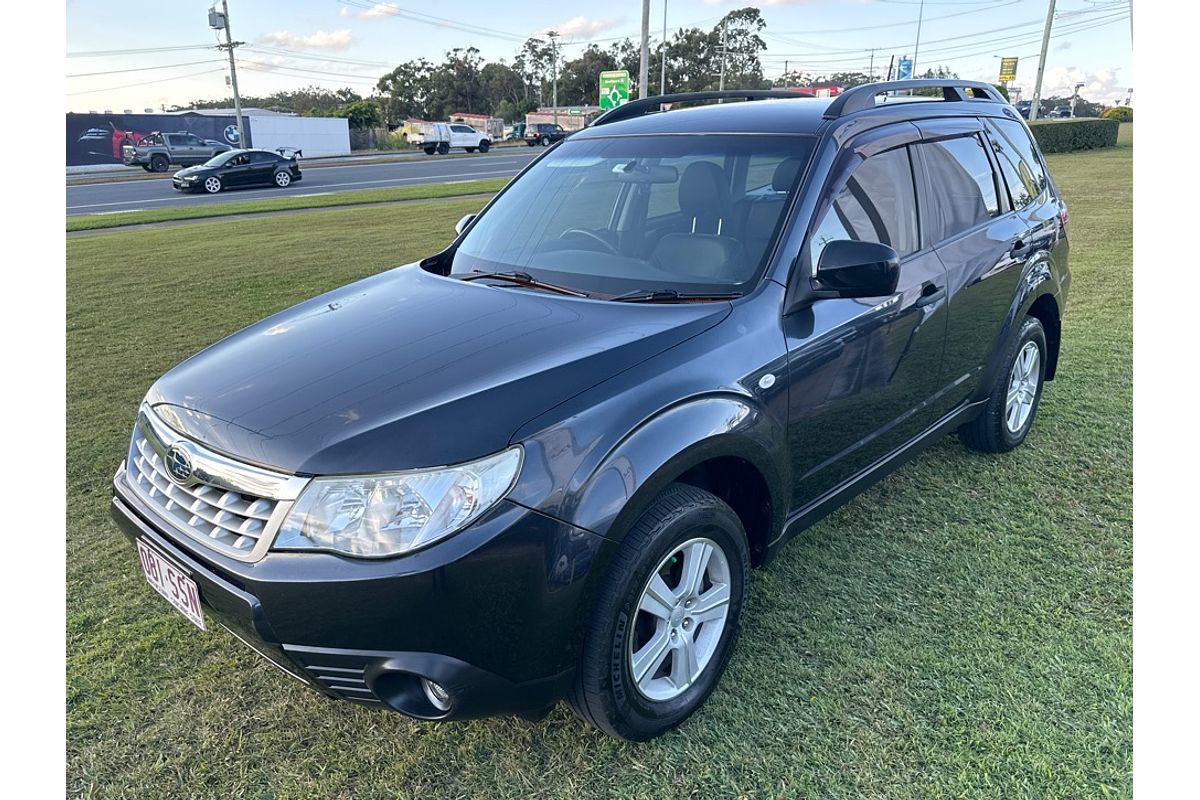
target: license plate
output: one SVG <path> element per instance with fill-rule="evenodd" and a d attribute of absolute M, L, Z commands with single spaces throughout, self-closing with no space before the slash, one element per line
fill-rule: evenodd
<path fill-rule="evenodd" d="M 202 630 L 206 630 L 200 606 L 198 588 L 195 582 L 141 540 L 136 541 L 139 557 L 144 574 L 150 585 L 188 619 Z"/>

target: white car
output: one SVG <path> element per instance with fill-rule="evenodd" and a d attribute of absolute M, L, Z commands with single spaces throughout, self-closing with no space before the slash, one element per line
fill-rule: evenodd
<path fill-rule="evenodd" d="M 428 156 L 435 153 L 447 154 L 451 148 L 464 148 L 468 153 L 488 151 L 491 145 L 490 137 L 486 133 L 482 133 L 465 124 L 459 123 L 431 123 L 416 142 Z"/>

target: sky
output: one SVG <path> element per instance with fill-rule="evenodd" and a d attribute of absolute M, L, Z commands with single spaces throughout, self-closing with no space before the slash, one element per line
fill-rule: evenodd
<path fill-rule="evenodd" d="M 547 4 L 504 3 L 493 0 L 449 0 L 441 3 L 363 0 L 230 0 L 230 21 L 235 40 L 247 43 L 237 49 L 240 93 L 255 96 L 312 85 L 333 89 L 347 87 L 368 96 L 378 77 L 404 61 L 421 58 L 439 62 L 450 48 L 475 46 L 486 60 L 511 60 L 526 37 L 554 29 L 561 33 L 563 59 L 573 58 L 592 41 L 605 48 L 615 39 L 640 35 L 641 3 L 636 0 L 560 0 Z M 869 0 L 768 0 L 758 5 L 767 24 L 762 60 L 767 77 L 798 69 L 818 74 L 869 70 L 873 52 L 875 72 L 884 73 L 891 57 L 916 56 L 916 72 L 942 64 L 965 78 L 997 81 L 1000 56 L 1020 56 L 1016 82 L 1028 100 L 1032 94 L 1048 0 L 924 0 Z M 231 95 L 224 82 L 229 68 L 224 53 L 213 49 L 217 34 L 206 25 L 210 0 L 173 0 L 145 5 L 114 4 L 109 0 L 67 0 L 66 111 L 141 111 Z M 1042 95 L 1070 95 L 1078 82 L 1083 99 L 1110 104 L 1123 102 L 1133 84 L 1130 0 L 1058 0 Z M 666 0 L 667 36 L 677 27 L 713 27 L 725 13 L 747 4 L 736 0 Z M 662 39 L 664 0 L 651 0 L 651 39 Z"/>

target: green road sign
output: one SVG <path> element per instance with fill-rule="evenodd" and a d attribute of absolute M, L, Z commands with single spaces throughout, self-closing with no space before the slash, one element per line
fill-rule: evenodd
<path fill-rule="evenodd" d="M 1018 62 L 1018 57 L 1003 57 L 1001 63 L 999 81 L 1003 82 L 1015 80 Z"/>
<path fill-rule="evenodd" d="M 601 109 L 613 109 L 629 101 L 630 74 L 627 70 L 601 71 L 599 79 L 599 105 Z"/>

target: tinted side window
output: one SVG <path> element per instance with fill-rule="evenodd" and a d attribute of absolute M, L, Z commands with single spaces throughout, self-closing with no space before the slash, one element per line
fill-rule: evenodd
<path fill-rule="evenodd" d="M 990 136 L 1015 209 L 1022 208 L 1042 198 L 1048 187 L 1048 179 L 1029 135 L 1021 124 L 1008 120 L 991 119 L 987 121 L 993 130 Z"/>
<path fill-rule="evenodd" d="M 250 154 L 251 162 L 257 164 L 267 164 L 276 162 L 277 158 L 273 154 L 262 152 L 255 152 Z"/>
<path fill-rule="evenodd" d="M 871 156 L 856 168 L 824 214 L 810 240 L 810 261 L 815 267 L 826 244 L 835 240 L 856 240 L 876 242 L 891 246 L 902 256 L 918 250 L 917 209 L 910 155 L 907 146 Z"/>
<path fill-rule="evenodd" d="M 941 241 L 997 215 L 999 211 L 995 174 L 978 135 L 973 135 L 920 144 L 929 173 L 934 206 L 931 210 L 931 222 L 934 226 L 935 240 Z"/>

